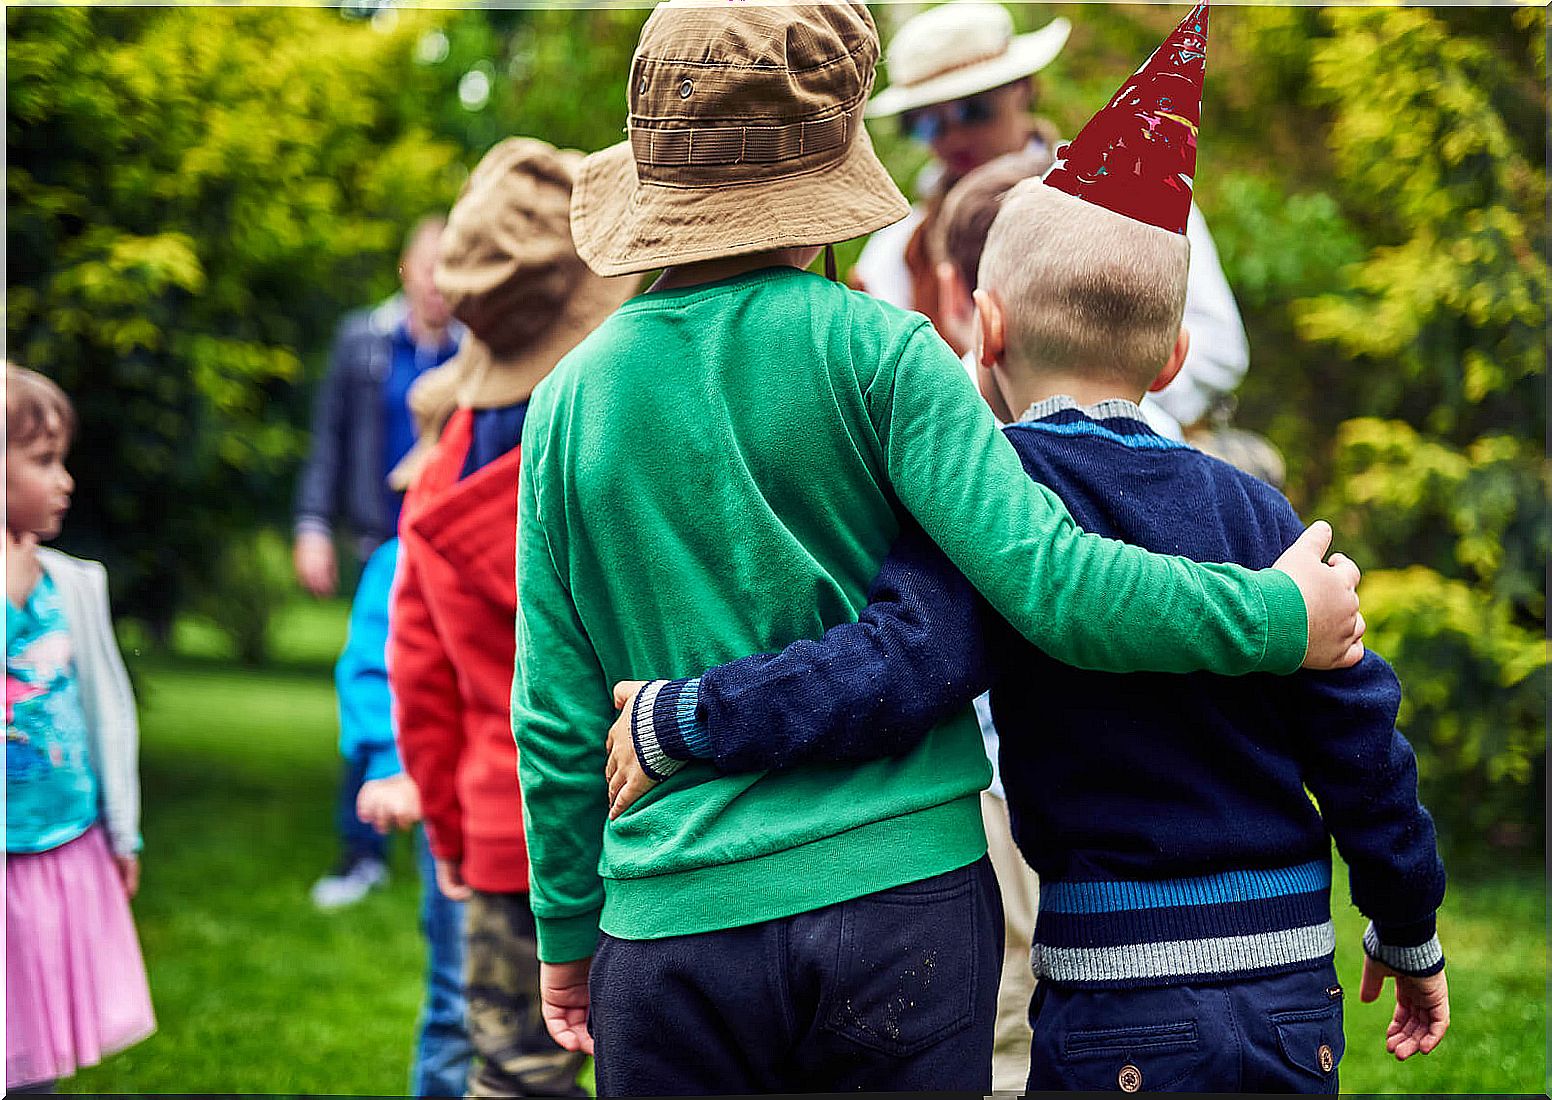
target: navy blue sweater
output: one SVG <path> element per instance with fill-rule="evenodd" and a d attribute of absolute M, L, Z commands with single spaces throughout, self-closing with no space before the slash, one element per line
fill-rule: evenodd
<path fill-rule="evenodd" d="M 859 622 L 833 628 L 820 639 L 723 665 L 694 680 L 668 682 L 655 696 L 656 745 L 642 759 L 662 771 L 701 757 L 725 772 L 869 759 L 906 751 L 932 727 L 990 685 L 1014 837 L 1043 882 L 1034 956 L 1038 976 L 1064 984 L 1138 986 L 1282 972 L 1322 965 L 1335 947 L 1329 907 L 1331 837 L 1349 866 L 1353 901 L 1373 922 L 1364 942 L 1370 954 L 1405 973 L 1430 974 L 1444 965 L 1433 921 L 1445 884 L 1430 816 L 1418 802 L 1414 751 L 1394 726 L 1401 690 L 1389 665 L 1371 652 L 1353 669 L 1282 677 L 1096 673 L 1061 665 L 1019 637 L 920 532 L 906 532 L 885 562 Z M 1132 403 L 1112 400 L 1086 413 L 1060 397 L 1036 407 L 1006 431 L 1031 476 L 1057 491 L 1083 529 L 1196 560 L 1267 568 L 1304 528 L 1291 506 L 1276 490 L 1200 452 L 1155 434 Z"/>

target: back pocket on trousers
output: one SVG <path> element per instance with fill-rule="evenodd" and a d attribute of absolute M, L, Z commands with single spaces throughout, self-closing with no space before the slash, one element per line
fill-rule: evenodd
<path fill-rule="evenodd" d="M 1172 1089 L 1197 1076 L 1206 1057 L 1195 1020 L 1182 1020 L 1173 1022 L 1104 1029 L 1073 1029 L 1060 1039 L 1061 1077 L 1067 1088 L 1083 1091 L 1162 1091 Z"/>
<path fill-rule="evenodd" d="M 958 872 L 844 903 L 841 920 L 841 948 L 831 1006 L 825 1018 L 825 1027 L 864 1046 L 895 1056 L 911 1055 L 969 1026 L 975 1013 L 977 938 L 986 933 L 979 925 L 973 879 L 967 873 Z M 938 880 L 946 880 L 941 888 L 932 888 Z"/>

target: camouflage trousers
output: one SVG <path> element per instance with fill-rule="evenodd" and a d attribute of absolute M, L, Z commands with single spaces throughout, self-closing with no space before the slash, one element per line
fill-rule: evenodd
<path fill-rule="evenodd" d="M 542 1018 L 535 923 L 526 893 L 487 893 L 476 891 L 466 904 L 465 979 L 468 1034 L 478 1056 L 478 1068 L 470 1075 L 470 1095 L 484 1097 L 587 1096 L 576 1082 L 586 1056 L 564 1051 L 550 1038 Z"/>

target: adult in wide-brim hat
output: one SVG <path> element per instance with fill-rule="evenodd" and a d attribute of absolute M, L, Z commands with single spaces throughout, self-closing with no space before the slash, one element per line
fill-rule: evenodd
<path fill-rule="evenodd" d="M 869 117 L 891 117 L 925 106 L 944 103 L 998 88 L 1039 72 L 1058 56 L 1069 36 L 1072 24 L 1059 16 L 1032 33 L 1014 35 L 1012 19 L 1001 5 L 984 0 L 955 0 L 910 19 L 891 40 L 886 58 L 891 83 L 869 103 Z"/>
<path fill-rule="evenodd" d="M 910 207 L 875 155 L 862 121 L 874 79 L 880 44 L 871 15 L 862 3 L 758 4 L 671 0 L 656 7 L 643 28 L 629 76 L 627 140 L 586 158 L 578 174 L 572 205 L 572 226 L 578 251 L 595 273 L 613 275 L 792 247 L 826 245 L 871 233 L 906 216 Z"/>
<path fill-rule="evenodd" d="M 890 40 L 886 54 L 890 84 L 869 104 L 869 118 L 897 118 L 905 133 L 931 146 L 936 159 L 918 182 L 918 202 L 908 218 L 872 236 L 850 276 L 852 284 L 896 305 L 926 313 L 945 333 L 947 304 L 939 300 L 937 266 L 942 259 L 931 248 L 939 205 L 956 180 L 991 160 L 1024 149 L 1053 156 L 1061 142 L 1059 129 L 1049 120 L 1032 113 L 1039 95 L 1034 77 L 1058 57 L 1072 29 L 1065 19 L 1055 19 L 1029 34 L 1016 34 L 1008 11 L 991 0 L 951 0 L 908 19 Z M 1156 430 L 1175 439 L 1238 386 L 1248 366 L 1249 352 L 1239 312 L 1205 221 L 1193 206 L 1186 230 L 1192 253 L 1185 318 L 1193 337 L 1190 355 L 1175 383 L 1147 403 Z M 961 354 L 968 349 L 950 340 Z"/>

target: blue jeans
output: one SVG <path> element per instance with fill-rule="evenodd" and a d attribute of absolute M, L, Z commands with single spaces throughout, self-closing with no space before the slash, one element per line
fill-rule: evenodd
<path fill-rule="evenodd" d="M 386 861 L 386 837 L 378 833 L 374 827 L 361 821 L 356 812 L 357 797 L 364 781 L 368 760 L 367 754 L 359 753 L 355 756 L 345 758 L 336 817 L 337 827 L 347 861 L 368 857 Z"/>
<path fill-rule="evenodd" d="M 436 886 L 434 863 L 423 828 L 417 828 L 415 841 L 422 888 L 421 928 L 427 942 L 428 956 L 426 994 L 417 1028 L 410 1091 L 415 1096 L 465 1096 L 472 1049 L 465 1027 L 465 1003 L 462 985 L 463 955 L 463 903 L 448 900 Z"/>
<path fill-rule="evenodd" d="M 1141 989 L 1062 988 L 1042 980 L 1033 998 L 1030 1018 L 1034 1033 L 1028 1090 L 1237 1092 L 1241 1093 L 1337 1093 L 1338 1065 L 1344 1051 L 1342 991 L 1330 961 L 1312 970 L 1222 983 Z"/>
<path fill-rule="evenodd" d="M 750 926 L 656 940 L 632 941 L 602 935 L 590 974 L 590 1018 L 599 1096 L 618 1096 L 870 1091 L 990 1091 L 994 1025 L 1003 946 L 1003 920 L 999 890 L 988 858 L 967 867 L 839 904 Z"/>

